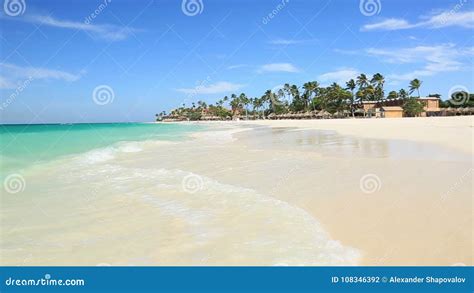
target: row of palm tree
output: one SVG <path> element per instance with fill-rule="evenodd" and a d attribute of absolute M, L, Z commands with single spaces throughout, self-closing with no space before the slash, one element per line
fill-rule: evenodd
<path fill-rule="evenodd" d="M 331 113 L 349 111 L 353 117 L 358 103 L 365 101 L 377 101 L 385 98 L 384 86 L 385 80 L 383 74 L 377 73 L 370 78 L 365 74 L 361 74 L 354 79 L 347 81 L 344 87 L 335 82 L 324 88 L 316 81 L 305 82 L 300 88 L 296 85 L 285 84 L 272 90 L 267 90 L 261 97 L 248 97 L 244 92 L 239 95 L 233 94 L 218 100 L 215 104 L 208 105 L 202 101 L 198 101 L 197 104 L 193 103 L 188 108 L 185 104 L 171 112 L 169 116 L 181 116 L 193 120 L 199 120 L 204 115 L 210 115 L 225 119 L 237 115 L 253 116 L 262 118 L 272 114 L 296 113 L 325 110 Z M 420 98 L 420 89 L 422 81 L 415 79 L 410 82 L 408 91 L 404 89 L 397 91 L 391 91 L 386 98 L 401 98 L 405 99 L 411 97 L 415 91 Z M 165 117 L 166 113 L 161 112 L 157 117 Z M 224 106 L 228 105 L 230 109 Z"/>

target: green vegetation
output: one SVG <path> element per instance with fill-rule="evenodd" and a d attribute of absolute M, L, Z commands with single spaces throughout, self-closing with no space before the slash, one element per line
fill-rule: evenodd
<path fill-rule="evenodd" d="M 402 108 L 403 108 L 405 115 L 409 117 L 416 117 L 420 115 L 423 111 L 424 106 L 423 105 L 420 101 L 414 98 L 408 98 L 404 103 Z"/>
<path fill-rule="evenodd" d="M 260 97 L 249 97 L 244 93 L 223 97 L 214 104 L 208 105 L 201 100 L 189 107 L 184 104 L 167 115 L 163 112 L 157 115 L 157 121 L 166 118 L 184 120 L 226 120 L 235 117 L 258 119 L 274 115 L 293 113 L 312 113 L 323 110 L 341 117 L 341 112 L 346 116 L 350 115 L 354 117 L 358 110 L 358 104 L 365 101 L 379 101 L 384 99 L 385 95 L 384 87 L 385 79 L 382 74 L 376 73 L 370 79 L 366 74 L 362 74 L 346 82 L 344 87 L 336 83 L 323 87 L 316 81 L 305 82 L 300 88 L 296 85 L 286 84 L 275 90 L 268 90 Z M 417 116 L 424 110 L 420 102 L 410 97 L 415 91 L 420 98 L 420 89 L 422 81 L 415 79 L 410 82 L 408 91 L 404 89 L 389 92 L 386 98 L 391 99 L 401 98 L 406 100 L 403 107 L 408 116 Z"/>

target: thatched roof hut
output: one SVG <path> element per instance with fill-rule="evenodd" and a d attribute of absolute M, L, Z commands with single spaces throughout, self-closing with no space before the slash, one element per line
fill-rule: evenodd
<path fill-rule="evenodd" d="M 330 118 L 331 116 L 331 115 L 328 111 L 324 110 L 322 110 L 318 113 L 317 113 L 316 117 L 323 118 Z"/>

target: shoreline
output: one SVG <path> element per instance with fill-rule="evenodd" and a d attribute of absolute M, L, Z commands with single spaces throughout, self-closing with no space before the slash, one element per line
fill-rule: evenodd
<path fill-rule="evenodd" d="M 325 158 L 303 155 L 293 152 L 295 161 L 307 159 L 315 164 L 334 164 L 323 168 L 330 174 L 319 178 L 318 182 L 327 182 L 327 188 L 321 187 L 315 189 L 327 193 L 320 198 L 311 196 L 311 189 L 303 186 L 312 181 L 311 173 L 320 174 L 319 170 L 303 169 L 283 176 L 286 186 L 285 191 L 272 194 L 278 199 L 283 200 L 306 210 L 318 220 L 333 239 L 362 251 L 363 255 L 360 265 L 449 265 L 457 263 L 472 265 L 472 238 L 469 226 L 472 221 L 472 181 L 468 180 L 472 170 L 472 162 L 422 159 L 423 160 L 379 158 Z M 231 125 L 235 127 L 249 127 L 255 131 L 255 126 L 265 126 L 277 130 L 294 128 L 298 132 L 306 133 L 313 131 L 332 130 L 343 136 L 362 137 L 386 141 L 399 140 L 405 142 L 421 143 L 428 146 L 437 146 L 452 154 L 460 151 L 465 157 L 472 156 L 472 117 L 431 118 L 363 120 L 355 125 L 347 125 L 344 120 L 309 121 L 305 120 L 250 121 L 226 122 L 205 122 L 210 125 Z M 381 179 L 383 188 L 374 195 L 358 191 L 360 177 L 368 172 L 376 173 Z M 349 188 L 343 181 L 341 187 L 334 187 L 335 178 L 339 177 L 352 180 Z M 248 149 L 244 138 L 253 131 L 238 133 L 239 138 L 237 142 Z M 403 133 L 404 128 L 400 128 L 400 121 L 411 129 Z M 300 199 L 295 199 L 290 190 L 298 191 Z M 447 182 L 434 182 L 433 178 L 442 178 Z M 253 181 L 246 176 L 239 181 Z M 266 181 L 260 175 L 256 181 Z M 258 184 L 249 185 L 259 190 Z M 372 235 L 370 240 L 366 239 L 366 235 Z M 260 187 L 260 192 L 265 192 L 265 188 Z M 434 249 L 426 246 L 430 242 Z M 250 173 L 253 168 L 246 167 Z M 234 176 L 245 176 L 240 173 Z M 272 186 L 267 183 L 261 186 Z"/>
<path fill-rule="evenodd" d="M 158 123 L 178 123 L 202 125 L 221 125 L 234 126 L 245 125 L 250 126 L 254 125 L 274 127 L 296 128 L 300 130 L 307 130 L 311 129 L 336 131 L 342 135 L 347 135 L 378 139 L 395 139 L 433 143 L 462 151 L 466 153 L 471 153 L 473 148 L 469 145 L 458 144 L 458 138 L 464 135 L 473 136 L 474 132 L 474 116 L 457 116 L 455 117 L 425 117 L 407 118 L 359 119 L 318 119 L 296 120 L 289 119 L 273 120 L 252 120 L 230 121 L 194 121 L 172 122 L 155 122 Z M 410 129 L 404 128 L 404 132 L 397 131 L 399 127 L 409 127 L 411 123 L 424 127 L 427 132 L 410 132 Z M 435 130 L 439 127 L 454 128 L 454 133 L 444 132 L 439 136 L 430 132 Z M 355 127 L 366 127 L 375 125 L 378 128 L 371 128 L 358 129 Z M 471 143 L 474 143 L 474 137 Z"/>

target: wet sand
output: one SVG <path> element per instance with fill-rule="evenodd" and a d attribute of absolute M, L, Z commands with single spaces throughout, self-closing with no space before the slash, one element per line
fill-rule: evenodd
<path fill-rule="evenodd" d="M 254 130 L 233 135 L 239 139 L 233 143 L 233 148 L 243 148 L 243 153 L 227 151 L 219 156 L 218 164 L 226 165 L 225 158 L 236 157 L 241 158 L 227 163 L 232 166 L 230 170 L 211 174 L 220 180 L 253 188 L 306 210 L 319 221 L 335 240 L 360 250 L 362 254 L 361 265 L 434 265 L 473 264 L 472 137 L 472 117 L 455 117 L 449 118 L 358 120 L 288 121 L 251 121 L 234 124 L 251 126 Z M 269 126 L 272 130 L 260 129 L 254 125 Z"/>

